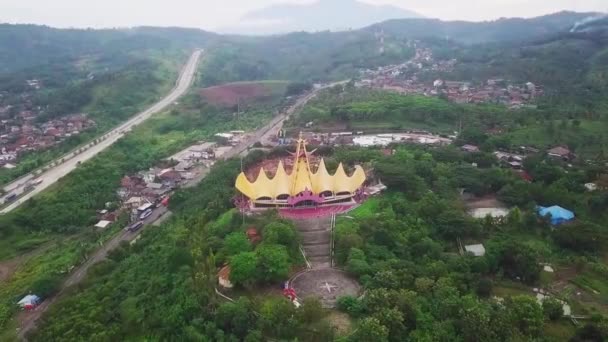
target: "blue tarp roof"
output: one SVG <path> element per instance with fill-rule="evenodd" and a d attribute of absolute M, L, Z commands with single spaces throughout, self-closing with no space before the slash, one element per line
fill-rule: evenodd
<path fill-rule="evenodd" d="M 538 214 L 543 217 L 549 214 L 551 215 L 551 220 L 553 223 L 558 222 L 568 221 L 574 219 L 575 216 L 573 212 L 559 206 L 555 205 L 550 207 L 544 207 L 538 206 Z"/>

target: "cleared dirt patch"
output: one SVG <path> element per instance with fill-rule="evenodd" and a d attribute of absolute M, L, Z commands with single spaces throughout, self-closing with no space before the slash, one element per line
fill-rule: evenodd
<path fill-rule="evenodd" d="M 0 282 L 6 280 L 13 271 L 11 268 L 6 265 L 4 265 L 0 264 Z"/>
<path fill-rule="evenodd" d="M 498 200 L 495 195 L 488 195 L 483 197 L 477 197 L 465 198 L 465 204 L 468 209 L 491 208 L 502 208 L 506 207 L 503 203 Z"/>
<path fill-rule="evenodd" d="M 261 101 L 274 98 L 276 96 L 282 96 L 286 88 L 287 82 L 279 81 L 265 81 L 263 82 L 245 82 L 231 83 L 202 89 L 200 93 L 203 98 L 209 103 L 216 106 L 231 107 L 239 104 L 244 105 L 256 101 Z"/>

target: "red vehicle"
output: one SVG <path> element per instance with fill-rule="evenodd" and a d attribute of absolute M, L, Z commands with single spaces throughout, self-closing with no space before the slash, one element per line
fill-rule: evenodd
<path fill-rule="evenodd" d="M 166 207 L 168 207 L 169 203 L 170 197 L 165 197 L 161 202 L 162 205 Z"/>

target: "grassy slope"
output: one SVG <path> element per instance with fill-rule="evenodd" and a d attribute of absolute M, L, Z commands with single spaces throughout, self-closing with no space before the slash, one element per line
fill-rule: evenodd
<path fill-rule="evenodd" d="M 581 122 L 580 127 L 573 127 L 570 122 L 566 128 L 561 127 L 563 121 L 557 121 L 541 124 L 537 124 L 522 128 L 507 134 L 512 140 L 515 146 L 531 145 L 541 148 L 551 147 L 557 145 L 567 145 L 576 148 L 577 153 L 584 155 L 592 155 L 602 153 L 604 146 L 608 146 L 608 122 L 586 120 Z M 547 129 L 550 124 L 554 126 L 553 130 Z"/>

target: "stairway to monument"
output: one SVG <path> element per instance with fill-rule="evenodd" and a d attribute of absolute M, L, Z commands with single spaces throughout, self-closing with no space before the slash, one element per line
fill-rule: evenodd
<path fill-rule="evenodd" d="M 307 259 L 310 263 L 312 268 L 315 269 L 327 268 L 331 267 L 331 217 L 327 217 L 323 218 L 319 218 L 301 219 L 293 220 L 299 232 L 301 239 L 303 248 Z"/>

